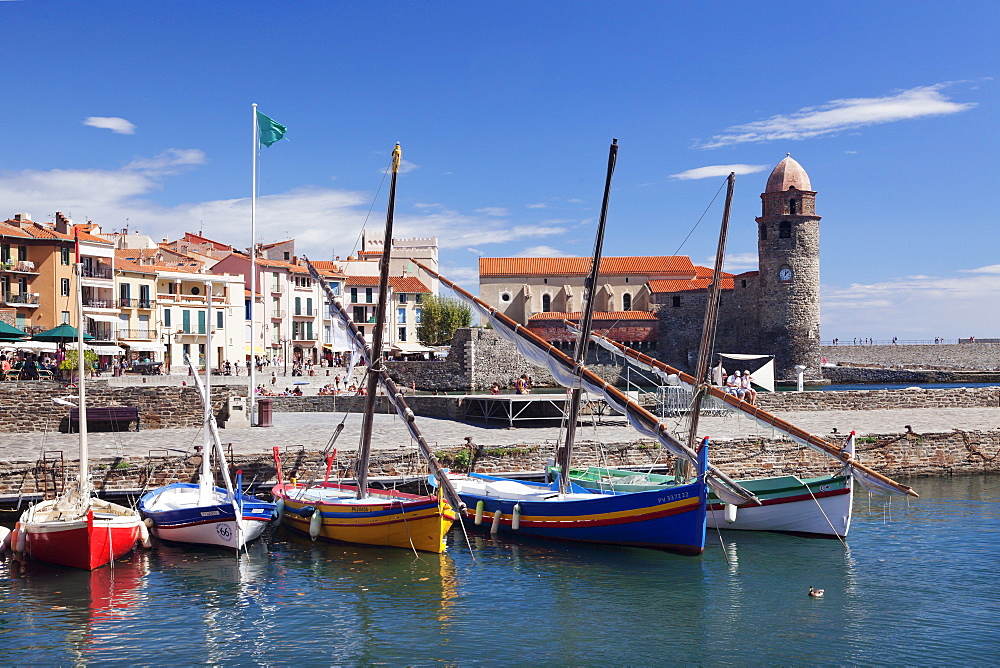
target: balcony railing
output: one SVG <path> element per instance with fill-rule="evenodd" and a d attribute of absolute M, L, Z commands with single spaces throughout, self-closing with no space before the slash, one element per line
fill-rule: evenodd
<path fill-rule="evenodd" d="M 17 261 L 10 260 L 6 261 L 0 261 L 0 271 L 20 273 L 36 274 L 40 273 L 36 270 L 34 262 L 25 260 Z"/>
<path fill-rule="evenodd" d="M 151 299 L 128 298 L 119 298 L 119 308 L 136 308 L 149 309 L 153 308 L 154 303 Z"/>
<path fill-rule="evenodd" d="M 271 315 L 270 313 L 270 318 L 275 319 L 285 319 L 285 310 L 272 310 Z"/>
<path fill-rule="evenodd" d="M 270 287 L 270 292 L 274 294 L 280 294 L 284 292 L 284 286 L 280 284 L 272 284 Z"/>
<path fill-rule="evenodd" d="M 6 291 L 2 295 L 4 303 L 11 305 L 39 305 L 39 293 L 17 293 Z"/>
<path fill-rule="evenodd" d="M 82 273 L 83 277 L 92 278 L 111 279 L 113 278 L 111 266 L 99 265 L 98 266 L 84 267 Z"/>
<path fill-rule="evenodd" d="M 158 338 L 158 331 L 153 329 L 129 329 L 119 328 L 117 332 L 118 339 L 130 339 L 153 340 Z"/>
<path fill-rule="evenodd" d="M 102 300 L 86 299 L 83 304 L 85 307 L 96 308 L 114 308 L 114 300 Z"/>

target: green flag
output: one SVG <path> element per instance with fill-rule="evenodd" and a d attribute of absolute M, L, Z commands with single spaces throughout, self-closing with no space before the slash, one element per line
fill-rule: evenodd
<path fill-rule="evenodd" d="M 286 126 L 280 124 L 260 112 L 256 112 L 259 136 L 260 143 L 268 147 L 283 138 L 287 130 Z"/>

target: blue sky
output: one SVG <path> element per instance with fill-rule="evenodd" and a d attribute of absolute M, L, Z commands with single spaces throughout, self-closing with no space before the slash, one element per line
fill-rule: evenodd
<path fill-rule="evenodd" d="M 289 128 L 288 139 L 262 151 L 258 239 L 267 242 L 295 236 L 300 251 L 320 260 L 351 253 L 372 204 L 395 141 L 401 142 L 405 161 L 397 198 L 397 235 L 438 235 L 444 273 L 475 290 L 478 256 L 589 255 L 601 200 L 608 145 L 613 136 L 620 142 L 605 249 L 607 255 L 686 254 L 702 265 L 711 263 L 721 211 L 721 194 L 682 247 L 731 168 L 738 172 L 726 269 L 739 272 L 756 266 L 755 218 L 768 172 L 789 151 L 810 173 L 821 216 L 823 339 L 1000 336 L 1000 259 L 994 194 L 998 189 L 998 2 L 797 3 L 799 4 L 631 2 L 241 2 L 73 2 L 0 0 L 5 43 L 2 71 L 5 138 L 0 154 L 0 216 L 25 211 L 44 221 L 58 210 L 80 219 L 168 238 L 192 230 L 237 245 L 248 246 L 252 103 Z M 367 223 L 378 231 L 384 222 L 385 186 Z"/>

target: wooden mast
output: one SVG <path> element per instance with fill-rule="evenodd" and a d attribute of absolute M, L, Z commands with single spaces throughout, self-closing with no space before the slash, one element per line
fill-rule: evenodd
<path fill-rule="evenodd" d="M 697 440 L 697 429 L 699 421 L 700 407 L 707 388 L 706 379 L 709 361 L 714 343 L 718 311 L 721 294 L 721 286 L 722 270 L 735 183 L 735 173 L 731 172 L 727 180 L 727 191 L 712 280 L 708 294 L 708 301 L 704 318 L 695 378 L 697 379 L 692 399 L 691 415 L 687 445 L 694 451 Z M 678 459 L 678 475 L 686 478 L 687 462 Z"/>
<path fill-rule="evenodd" d="M 379 296 L 376 310 L 375 329 L 373 334 L 367 381 L 367 391 L 363 421 L 357 473 L 357 498 L 362 499 L 368 496 L 368 467 L 369 467 L 375 403 L 380 371 L 382 370 L 382 351 L 383 329 L 387 305 L 388 279 L 393 230 L 394 206 L 397 179 L 401 156 L 401 148 L 397 142 L 392 154 L 392 172 L 382 252 L 380 263 Z"/>
<path fill-rule="evenodd" d="M 592 324 L 596 292 L 602 254 L 611 184 L 616 162 L 618 147 L 616 137 L 610 144 L 605 186 L 600 216 L 593 254 L 591 270 L 585 285 L 587 296 L 581 320 L 581 333 L 576 344 L 574 359 L 576 365 L 581 366 L 585 364 L 590 332 Z M 567 424 L 566 437 L 557 463 L 560 468 L 559 487 L 560 494 L 566 492 L 582 392 L 578 385 L 572 390 L 569 408 L 567 412 Z"/>

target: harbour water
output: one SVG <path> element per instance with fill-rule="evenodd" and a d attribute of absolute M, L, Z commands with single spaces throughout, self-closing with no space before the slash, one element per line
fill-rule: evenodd
<path fill-rule="evenodd" d="M 859 494 L 848 544 L 772 534 L 710 531 L 705 555 L 692 558 L 645 550 L 494 539 L 474 532 L 471 553 L 459 527 L 452 531 L 447 555 L 432 555 L 319 543 L 275 529 L 242 560 L 215 551 L 158 544 L 93 574 L 29 563 L 23 573 L 0 565 L 0 662 L 6 665 L 75 664 L 435 664 L 596 665 L 623 664 L 841 664 L 986 665 L 1000 663 L 1000 596 L 995 592 L 1000 539 L 1000 476 L 910 479 L 922 498 L 886 502 Z M 809 585 L 826 590 L 822 599 L 808 597 Z"/>

